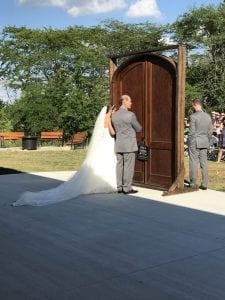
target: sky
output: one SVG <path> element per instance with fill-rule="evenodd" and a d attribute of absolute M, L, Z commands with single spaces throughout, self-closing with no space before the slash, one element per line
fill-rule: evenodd
<path fill-rule="evenodd" d="M 109 19 L 118 20 L 125 23 L 139 23 L 150 22 L 158 25 L 162 25 L 174 22 L 178 17 L 191 8 L 209 5 L 217 5 L 222 1 L 218 0 L 0 0 L 0 31 L 7 26 L 14 26 L 19 27 L 24 26 L 28 28 L 39 29 L 47 28 L 62 29 L 72 26 L 83 26 L 87 27 L 99 25 L 101 21 Z M 4 87 L 4 82 L 0 80 L 0 99 L 7 101 L 8 97 Z"/>
<path fill-rule="evenodd" d="M 157 24 L 165 24 L 173 22 L 181 15 L 189 9 L 193 7 L 198 7 L 202 5 L 216 5 L 220 3 L 220 0 L 0 0 L 0 31 L 6 26 L 17 26 L 15 27 L 25 26 L 29 28 L 40 28 L 50 27 L 56 29 L 62 29 L 67 27 L 76 25 L 81 26 L 95 26 L 107 19 L 114 19 L 126 23 L 138 23 L 147 21 Z"/>

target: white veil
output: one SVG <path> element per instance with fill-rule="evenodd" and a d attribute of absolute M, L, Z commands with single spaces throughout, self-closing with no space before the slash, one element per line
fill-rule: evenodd
<path fill-rule="evenodd" d="M 54 188 L 37 192 L 24 192 L 17 201 L 16 201 L 11 205 L 16 206 L 26 205 L 41 206 L 51 204 L 74 198 L 82 194 L 103 193 L 108 193 L 116 191 L 116 157 L 114 151 L 114 140 L 109 133 L 108 128 L 104 128 L 104 122 L 106 111 L 106 107 L 103 107 L 96 121 L 91 140 L 86 157 L 80 169 L 67 181 Z"/>

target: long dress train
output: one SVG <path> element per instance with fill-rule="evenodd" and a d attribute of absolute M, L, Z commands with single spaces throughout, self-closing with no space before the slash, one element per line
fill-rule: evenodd
<path fill-rule="evenodd" d="M 106 111 L 106 107 L 103 107 L 96 121 L 90 144 L 89 145 L 86 157 L 81 167 L 68 181 L 64 182 L 55 188 L 50 189 L 37 192 L 24 192 L 17 201 L 12 204 L 14 206 L 29 205 L 36 206 L 41 206 L 59 202 L 74 198 L 82 194 L 105 193 L 116 192 L 116 157 L 114 151 L 114 140 L 110 135 L 108 129 L 104 127 L 104 122 Z"/>

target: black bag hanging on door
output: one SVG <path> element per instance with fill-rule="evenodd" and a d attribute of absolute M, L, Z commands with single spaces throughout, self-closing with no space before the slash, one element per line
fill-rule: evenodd
<path fill-rule="evenodd" d="M 137 159 L 141 161 L 146 161 L 148 160 L 149 152 L 149 147 L 146 145 L 144 141 L 142 141 L 138 146 Z"/>

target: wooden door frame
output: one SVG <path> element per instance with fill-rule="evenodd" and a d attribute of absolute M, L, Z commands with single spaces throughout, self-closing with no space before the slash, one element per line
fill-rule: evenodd
<path fill-rule="evenodd" d="M 174 49 L 177 50 L 177 54 L 178 56 L 176 73 L 177 77 L 176 88 L 175 119 L 175 150 L 175 179 L 169 189 L 162 194 L 165 195 L 170 195 L 175 193 L 184 191 L 184 177 L 185 173 L 184 162 L 184 122 L 185 100 L 185 93 L 186 71 L 186 47 L 183 45 L 173 45 L 165 47 L 157 48 L 148 50 L 136 52 L 132 52 L 118 55 L 109 55 L 109 83 L 111 88 L 112 79 L 114 74 L 118 67 L 118 63 L 117 62 L 118 58 L 123 58 L 136 55 L 147 54 L 155 53 Z M 111 94 L 109 98 L 112 98 Z"/>

